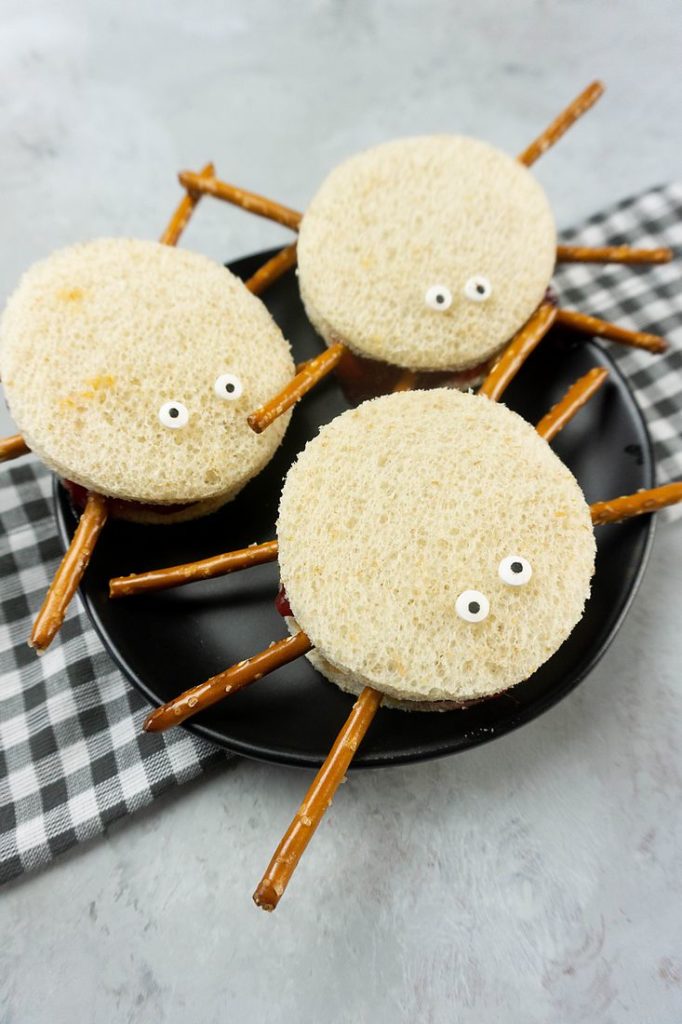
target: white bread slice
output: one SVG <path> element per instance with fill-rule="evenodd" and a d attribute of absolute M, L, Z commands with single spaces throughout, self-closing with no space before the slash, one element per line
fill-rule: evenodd
<path fill-rule="evenodd" d="M 341 340 L 358 354 L 415 370 L 463 370 L 481 363 L 496 353 L 526 321 L 542 299 L 555 266 L 556 234 L 553 216 L 544 192 L 527 169 L 509 156 L 478 140 L 459 136 L 440 135 L 402 139 L 387 143 L 350 158 L 331 172 L 313 199 L 301 222 L 298 246 L 298 272 L 301 294 L 310 320 L 328 344 Z M 466 282 L 479 274 L 489 279 L 493 294 L 485 301 L 473 301 L 464 294 Z M 428 307 L 425 292 L 434 285 L 446 285 L 453 299 L 445 311 Z"/>
<path fill-rule="evenodd" d="M 595 544 L 589 509 L 574 477 L 529 424 L 516 414 L 484 397 L 442 389 L 389 395 L 366 403 L 322 428 L 289 471 L 283 488 L 277 528 L 281 577 L 294 618 L 314 643 L 316 662 L 323 673 L 353 692 L 369 684 L 398 701 L 468 701 L 495 694 L 525 679 L 557 650 L 582 616 L 594 568 Z M 467 622 L 456 613 L 457 597 L 467 589 L 482 592 L 491 604 L 487 619 Z M 500 562 L 511 554 L 529 560 L 533 574 L 525 586 L 511 586 L 499 577 Z"/>
<path fill-rule="evenodd" d="M 62 250 L 30 268 L 7 304 L 0 326 L 0 368 L 10 410 L 30 448 L 59 475 L 106 496 L 155 505 L 201 503 L 198 507 L 177 513 L 182 519 L 201 514 L 230 499 L 269 462 L 284 434 L 291 414 L 284 415 L 260 436 L 249 429 L 246 416 L 285 385 L 295 373 L 289 345 L 264 306 L 230 271 L 201 255 L 152 242 L 121 238 L 97 240 Z M 190 418 L 183 429 L 168 429 L 159 420 L 160 407 L 171 400 L 185 404 Z M 236 401 L 222 400 L 213 390 L 217 378 L 227 372 L 239 376 L 244 390 Z M 154 521 L 153 510 L 131 509 L 129 517 Z"/>

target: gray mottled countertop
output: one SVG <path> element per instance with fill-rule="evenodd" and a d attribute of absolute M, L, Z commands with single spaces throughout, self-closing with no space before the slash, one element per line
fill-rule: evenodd
<path fill-rule="evenodd" d="M 324 822 L 278 912 L 270 917 L 254 909 L 249 893 L 308 782 L 305 773 L 242 762 L 175 793 L 41 872 L 10 885 L 0 893 L 0 1020 L 5 1024 L 43 1022 L 371 1022 L 377 1024 L 476 1022 L 677 1024 L 682 1018 L 682 800 L 680 575 L 682 571 L 682 525 L 660 528 L 645 582 L 619 637 L 590 679 L 556 709 L 515 734 L 454 759 L 351 777 Z M 338 158 L 371 143 L 400 134 L 450 129 L 473 133 L 516 152 L 592 77 L 603 76 L 610 89 L 598 108 L 536 168 L 563 225 L 629 192 L 679 176 L 679 55 L 682 9 L 677 2 L 542 2 L 400 3 L 331 0 L 167 3 L 3 0 L 0 39 L 0 186 L 2 197 L 0 295 L 5 298 L 23 267 L 59 245 L 100 234 L 157 235 L 178 195 L 174 170 L 213 158 L 223 176 L 300 208 Z M 208 202 L 188 229 L 187 244 L 222 260 L 286 238 L 271 224 Z"/>

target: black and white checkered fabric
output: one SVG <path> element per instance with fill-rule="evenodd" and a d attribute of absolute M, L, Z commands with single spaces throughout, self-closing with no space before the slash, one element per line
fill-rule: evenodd
<path fill-rule="evenodd" d="M 163 734 L 143 734 L 142 723 L 149 708 L 143 698 L 130 687 L 102 647 L 78 598 L 71 606 L 59 636 L 40 658 L 26 644 L 31 624 L 63 552 L 57 536 L 51 498 L 52 475 L 34 458 L 24 464 L 4 471 L 0 493 L 0 883 L 43 864 L 75 844 L 100 834 L 111 822 L 150 803 L 159 793 L 196 776 L 211 764 L 224 762 L 227 755 L 216 747 L 180 729 Z"/>
<path fill-rule="evenodd" d="M 34 459 L 5 471 L 0 478 L 0 846 L 0 883 L 46 862 L 73 845 L 101 833 L 114 820 L 151 802 L 158 794 L 201 773 L 211 765 L 224 763 L 227 755 L 181 729 L 164 734 L 143 734 L 141 725 L 147 710 L 144 700 L 126 682 L 102 648 L 77 598 L 73 603 L 59 636 L 40 659 L 26 646 L 26 636 L 61 555 L 50 501 L 51 475 Z M 682 261 L 663 266 L 628 267 L 566 264 L 556 274 L 562 304 L 632 327 L 666 335 L 672 345 L 665 358 L 610 345 L 613 354 L 634 386 L 649 423 L 656 450 L 659 482 L 682 477 Z M 591 245 L 620 244 L 682 247 L 682 184 L 655 189 L 593 218 L 564 239 Z"/>
<path fill-rule="evenodd" d="M 597 316 L 623 326 L 662 335 L 670 342 L 670 350 L 662 357 L 611 343 L 608 349 L 635 390 L 638 402 L 646 417 L 654 446 L 658 484 L 682 477 L 682 184 L 676 183 L 649 191 L 590 218 L 583 226 L 564 234 L 562 241 L 592 246 L 624 244 L 641 247 L 669 246 L 678 252 L 671 263 L 659 266 L 630 266 L 586 264 L 565 264 L 558 268 L 554 280 L 558 287 L 561 305 Z M 666 519 L 682 515 L 679 506 L 662 513 Z"/>

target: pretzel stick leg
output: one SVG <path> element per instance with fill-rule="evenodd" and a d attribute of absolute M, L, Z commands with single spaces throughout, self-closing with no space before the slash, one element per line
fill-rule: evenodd
<path fill-rule="evenodd" d="M 292 406 L 335 368 L 346 351 L 344 344 L 336 343 L 318 356 L 303 364 L 297 374 L 281 392 L 254 412 L 248 418 L 249 426 L 259 435 L 276 419 Z"/>
<path fill-rule="evenodd" d="M 244 190 L 215 178 L 213 174 L 208 175 L 186 171 L 179 174 L 179 181 L 190 194 L 202 195 L 206 194 L 233 204 L 259 216 L 272 220 L 292 229 L 297 230 L 303 215 L 301 213 L 260 195 Z"/>
<path fill-rule="evenodd" d="M 201 197 L 200 193 L 192 193 L 186 192 L 173 214 L 165 230 L 160 238 L 160 243 L 172 246 L 176 245 L 182 233 L 186 227 Z M 207 163 L 200 173 L 203 176 L 214 176 L 214 164 Z"/>
<path fill-rule="evenodd" d="M 414 371 L 406 370 L 400 375 L 393 388 L 393 392 L 400 392 L 409 391 L 413 389 L 417 379 L 417 375 Z"/>
<path fill-rule="evenodd" d="M 536 311 L 503 351 L 501 355 L 483 382 L 478 393 L 486 396 L 494 401 L 498 401 L 517 372 L 540 341 L 547 334 L 558 313 L 552 303 L 543 302 Z"/>
<path fill-rule="evenodd" d="M 122 577 L 112 578 L 109 583 L 109 598 L 127 597 L 138 594 L 163 590 L 185 585 L 191 582 L 218 577 L 253 566 L 277 560 L 278 546 L 277 540 L 221 554 L 199 561 Z"/>
<path fill-rule="evenodd" d="M 256 295 L 260 295 L 272 284 L 297 263 L 297 247 L 294 243 L 281 250 L 258 269 L 245 283 L 247 289 Z"/>
<path fill-rule="evenodd" d="M 596 503 L 590 506 L 592 521 L 595 526 L 618 522 L 643 514 L 654 512 L 674 504 L 682 503 L 682 482 L 675 482 L 652 489 L 639 491 L 634 494 Z"/>
<path fill-rule="evenodd" d="M 668 344 L 663 338 L 649 333 L 630 330 L 590 315 L 560 308 L 557 312 L 557 322 L 582 333 L 603 337 L 632 347 L 641 348 L 655 354 L 665 353 Z"/>
<path fill-rule="evenodd" d="M 530 166 L 563 136 L 568 129 L 585 113 L 589 110 L 605 91 L 602 82 L 594 81 L 563 111 L 550 124 L 518 157 L 518 161 L 526 166 Z"/>
<path fill-rule="evenodd" d="M 547 441 L 551 441 L 603 385 L 608 377 L 608 369 L 601 367 L 595 367 L 575 382 L 569 389 L 563 397 L 539 422 L 536 427 L 537 433 Z"/>
<path fill-rule="evenodd" d="M 163 731 L 182 722 L 226 697 L 233 694 L 275 670 L 304 655 L 313 647 L 306 633 L 300 632 L 273 644 L 265 650 L 210 678 L 205 682 L 188 690 L 150 713 L 144 723 L 144 730 L 151 732 Z"/>
<path fill-rule="evenodd" d="M 289 882 L 300 859 L 336 792 L 360 743 L 363 739 L 382 701 L 382 695 L 367 686 L 361 693 L 322 767 L 317 774 L 300 807 L 278 847 L 269 865 L 253 896 L 254 902 L 264 910 L 271 911 L 275 909 Z"/>
<path fill-rule="evenodd" d="M 673 257 L 673 250 L 668 248 L 638 249 L 623 245 L 618 246 L 595 247 L 560 245 L 557 248 L 557 262 L 615 263 L 628 264 L 658 264 L 670 262 Z"/>
<path fill-rule="evenodd" d="M 20 435 L 14 435 L 0 439 L 0 462 L 10 461 L 30 452 L 30 450 L 23 439 Z"/>
<path fill-rule="evenodd" d="M 28 645 L 43 653 L 51 643 L 62 624 L 69 604 L 77 589 L 91 558 L 101 531 L 107 519 L 107 500 L 101 495 L 89 492 L 83 512 L 66 554 L 56 572 L 34 624 Z"/>

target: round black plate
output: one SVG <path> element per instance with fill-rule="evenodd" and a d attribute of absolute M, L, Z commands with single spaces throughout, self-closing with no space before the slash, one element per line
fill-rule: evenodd
<path fill-rule="evenodd" d="M 349 407 L 337 380 L 331 377 L 298 405 L 284 442 L 271 464 L 235 501 L 211 517 L 179 526 L 141 526 L 114 521 L 106 526 L 81 590 L 91 620 L 111 655 L 134 686 L 157 705 L 287 634 L 273 603 L 279 581 L 276 563 L 151 596 L 109 601 L 106 589 L 109 577 L 187 561 L 273 538 L 281 482 L 294 457 L 321 426 Z M 442 713 L 410 713 L 381 709 L 353 765 L 371 767 L 421 760 L 459 751 L 492 739 L 530 721 L 565 696 L 597 664 L 616 632 L 638 586 L 652 541 L 654 516 L 597 529 L 598 554 L 593 589 L 584 617 L 561 649 L 534 675 L 511 692 L 465 710 Z M 590 502 L 652 486 L 654 473 L 647 429 L 626 383 L 601 346 L 555 331 L 543 341 L 506 394 L 506 403 L 535 423 L 575 379 L 595 365 L 608 365 L 612 375 L 604 388 L 557 438 L 553 447 L 575 474 Z M 322 762 L 353 701 L 316 673 L 305 658 L 299 660 L 198 716 L 186 727 L 240 754 L 286 764 L 317 766 Z M 305 317 L 292 271 L 267 292 L 264 300 L 293 347 L 297 362 L 319 353 L 322 344 Z M 65 489 L 55 484 L 55 502 L 62 541 L 68 543 L 77 522 Z M 261 253 L 232 264 L 231 269 L 245 279 L 270 255 Z"/>

